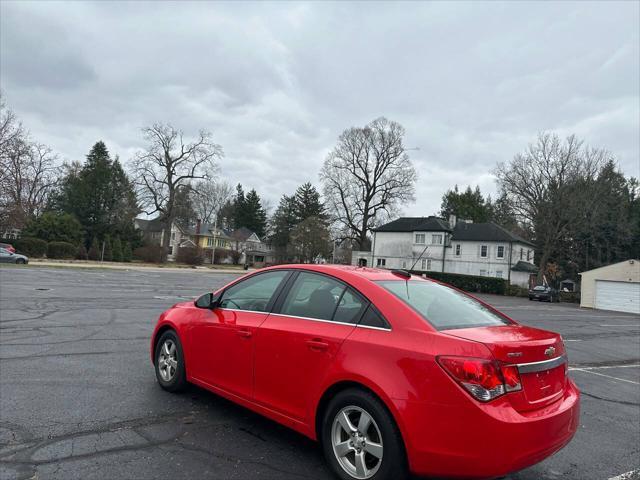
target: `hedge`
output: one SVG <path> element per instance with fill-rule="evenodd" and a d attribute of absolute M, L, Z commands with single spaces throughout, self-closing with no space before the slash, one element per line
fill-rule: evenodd
<path fill-rule="evenodd" d="M 38 258 L 44 256 L 47 251 L 47 242 L 44 240 L 32 237 L 22 237 L 13 241 L 13 245 L 17 252 L 29 256 Z"/>
<path fill-rule="evenodd" d="M 147 246 L 140 247 L 134 250 L 133 254 L 135 258 L 149 263 L 163 263 L 163 257 L 165 252 L 164 248 L 158 245 L 149 245 Z"/>
<path fill-rule="evenodd" d="M 49 243 L 47 247 L 47 257 L 53 259 L 73 259 L 76 255 L 78 250 L 76 246 L 70 243 L 66 242 L 59 242 L 55 241 Z"/>
<path fill-rule="evenodd" d="M 560 291 L 559 296 L 560 302 L 575 303 L 580 303 L 580 293 L 579 291 L 569 292 Z"/>
<path fill-rule="evenodd" d="M 201 249 L 196 247 L 179 247 L 177 254 L 177 262 L 186 264 L 191 265 L 202 265 L 204 258 Z"/>
<path fill-rule="evenodd" d="M 504 295 L 507 290 L 507 281 L 499 278 L 458 274 L 438 272 L 420 272 L 414 271 L 415 274 L 424 274 L 428 277 L 451 285 L 465 291 L 479 293 L 490 293 Z"/>

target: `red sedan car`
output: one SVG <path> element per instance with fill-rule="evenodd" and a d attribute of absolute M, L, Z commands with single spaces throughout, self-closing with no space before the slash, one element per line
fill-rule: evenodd
<path fill-rule="evenodd" d="M 409 473 L 464 478 L 487 478 L 501 476 L 537 463 L 565 446 L 575 434 L 579 420 L 579 391 L 567 375 L 567 356 L 559 334 L 520 325 L 490 306 L 451 287 L 403 272 L 344 266 L 292 265 L 264 269 L 236 280 L 215 293 L 208 293 L 194 302 L 179 303 L 161 315 L 150 344 L 158 382 L 165 390 L 178 391 L 190 381 L 320 441 L 326 458 L 336 475 L 343 479 L 400 479 Z"/>

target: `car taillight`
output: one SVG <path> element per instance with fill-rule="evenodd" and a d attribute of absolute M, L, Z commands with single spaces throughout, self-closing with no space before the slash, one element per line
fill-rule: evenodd
<path fill-rule="evenodd" d="M 504 365 L 500 366 L 492 360 L 464 357 L 440 356 L 436 360 L 448 374 L 461 385 L 475 398 L 481 401 L 486 402 L 498 397 L 508 392 L 516 391 L 521 389 L 521 382 L 517 367 L 512 365 Z"/>

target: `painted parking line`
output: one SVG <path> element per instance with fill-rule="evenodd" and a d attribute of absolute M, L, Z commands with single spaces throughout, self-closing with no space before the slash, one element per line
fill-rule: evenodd
<path fill-rule="evenodd" d="M 636 368 L 640 367 L 640 364 L 630 364 L 626 365 L 616 365 L 596 366 L 574 367 L 570 367 L 569 370 L 595 370 L 608 369 L 631 368 Z"/>
<path fill-rule="evenodd" d="M 611 477 L 607 480 L 631 480 L 640 476 L 640 469 L 636 469 L 629 472 L 624 473 L 614 477 Z"/>
<path fill-rule="evenodd" d="M 631 327 L 640 328 L 640 325 L 634 324 L 602 324 L 599 326 L 604 327 Z"/>
<path fill-rule="evenodd" d="M 621 378 L 608 375 L 598 372 L 594 371 L 593 369 L 589 370 L 580 368 L 576 368 L 574 367 L 569 370 L 582 372 L 607 378 L 627 383 L 635 384 L 636 385 L 640 385 L 640 382 L 635 381 Z"/>

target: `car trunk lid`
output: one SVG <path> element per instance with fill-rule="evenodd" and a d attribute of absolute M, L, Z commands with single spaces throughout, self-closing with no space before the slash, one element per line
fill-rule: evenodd
<path fill-rule="evenodd" d="M 543 407 L 554 401 L 561 396 L 566 383 L 567 363 L 564 345 L 559 334 L 517 324 L 501 326 L 479 327 L 442 331 L 449 335 L 474 341 L 484 344 L 491 352 L 494 357 L 502 365 L 517 365 L 521 381 L 522 389 L 507 394 L 516 410 L 525 411 Z"/>

